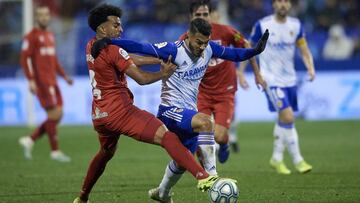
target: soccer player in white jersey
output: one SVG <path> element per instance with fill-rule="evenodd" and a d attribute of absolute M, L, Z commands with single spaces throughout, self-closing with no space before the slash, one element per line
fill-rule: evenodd
<path fill-rule="evenodd" d="M 161 100 L 157 117 L 173 132 L 177 134 L 184 145 L 193 153 L 194 153 L 198 146 L 198 141 L 202 143 L 199 147 L 203 156 L 203 160 L 202 164 L 207 172 L 211 175 L 216 176 L 216 160 L 215 158 L 213 122 L 208 114 L 197 112 L 197 97 L 199 84 L 205 73 L 211 58 L 214 57 L 234 61 L 241 61 L 246 60 L 264 51 L 268 35 L 266 30 L 255 47 L 247 49 L 224 47 L 214 42 L 210 41 L 211 29 L 211 25 L 203 19 L 198 18 L 191 21 L 188 33 L 188 37 L 184 40 L 174 43 L 165 42 L 156 44 L 142 43 L 130 40 L 118 39 L 108 39 L 104 38 L 94 43 L 92 53 L 93 57 L 96 58 L 100 50 L 109 43 L 117 45 L 130 52 L 135 52 L 168 59 L 170 55 L 173 61 L 178 67 L 175 71 L 169 78 L 162 81 Z M 162 202 L 173 202 L 170 194 L 170 190 L 181 177 L 185 170 L 179 165 L 175 161 L 171 161 L 166 168 L 163 179 L 158 188 L 149 191 L 149 194 L 152 199 Z"/>
<path fill-rule="evenodd" d="M 288 16 L 291 5 L 290 0 L 272 0 L 274 14 L 261 19 L 254 25 L 251 37 L 251 42 L 257 42 L 266 29 L 270 29 L 270 34 L 266 50 L 259 56 L 261 73 L 268 85 L 266 92 L 266 96 L 270 111 L 278 113 L 278 119 L 274 129 L 274 144 L 273 153 L 269 164 L 280 174 L 290 174 L 291 172 L 286 166 L 283 161 L 283 153 L 286 147 L 291 155 L 296 170 L 301 173 L 305 173 L 312 170 L 312 166 L 306 162 L 300 152 L 298 136 L 294 123 L 294 111 L 298 111 L 297 100 L 296 73 L 294 67 L 294 62 L 295 48 L 298 47 L 302 55 L 302 59 L 308 71 L 309 80 L 313 81 L 315 77 L 315 72 L 312 55 L 307 45 L 304 32 L 302 25 L 298 19 Z"/>

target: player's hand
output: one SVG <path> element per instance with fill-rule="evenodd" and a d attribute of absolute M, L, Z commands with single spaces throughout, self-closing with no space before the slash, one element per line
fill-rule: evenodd
<path fill-rule="evenodd" d="M 66 81 L 68 85 L 73 85 L 73 79 L 69 77 L 66 77 L 65 80 Z"/>
<path fill-rule="evenodd" d="M 94 59 L 96 59 L 100 53 L 102 49 L 106 48 L 105 47 L 111 43 L 111 39 L 106 37 L 103 38 L 98 40 L 94 42 L 94 43 L 91 50 L 91 54 Z"/>
<path fill-rule="evenodd" d="M 173 74 L 177 67 L 177 65 L 173 64 L 171 61 L 172 56 L 170 55 L 166 63 L 163 60 L 161 63 L 161 72 L 163 73 L 163 77 L 165 78 L 171 76 Z"/>
<path fill-rule="evenodd" d="M 36 84 L 34 80 L 29 80 L 29 89 L 32 94 L 36 94 L 37 88 Z"/>
<path fill-rule="evenodd" d="M 315 71 L 313 68 L 308 70 L 309 80 L 310 81 L 312 82 L 315 78 Z"/>
<path fill-rule="evenodd" d="M 258 54 L 259 54 L 265 50 L 266 44 L 269 36 L 269 32 L 267 28 L 265 32 L 257 43 L 255 48 L 254 49 L 257 55 Z"/>
<path fill-rule="evenodd" d="M 247 81 L 243 72 L 239 71 L 236 72 L 238 77 L 239 83 L 241 88 L 245 90 L 248 90 L 250 86 L 249 85 Z"/>
<path fill-rule="evenodd" d="M 267 88 L 267 84 L 261 75 L 262 74 L 257 73 L 259 74 L 255 74 L 255 82 L 256 84 L 259 89 L 264 90 Z"/>

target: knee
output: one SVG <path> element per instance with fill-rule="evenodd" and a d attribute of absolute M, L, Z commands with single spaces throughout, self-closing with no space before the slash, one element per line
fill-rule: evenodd
<path fill-rule="evenodd" d="M 225 127 L 220 125 L 216 125 L 215 128 L 214 134 L 215 140 L 218 144 L 227 144 L 228 142 L 228 129 Z"/>
<path fill-rule="evenodd" d="M 289 124 L 294 122 L 294 116 L 291 114 L 287 114 L 280 117 L 280 122 L 284 123 Z"/>
<path fill-rule="evenodd" d="M 200 120 L 199 122 L 200 130 L 204 132 L 208 132 L 213 131 L 213 127 L 214 123 L 211 117 L 209 116 L 203 116 Z"/>
<path fill-rule="evenodd" d="M 215 134 L 215 139 L 216 143 L 221 144 L 227 144 L 228 142 L 228 136 L 224 134 L 220 136 Z"/>
<path fill-rule="evenodd" d="M 159 127 L 156 132 L 154 138 L 153 142 L 158 145 L 161 145 L 163 139 L 166 132 L 167 132 L 167 127 L 166 129 L 165 125 L 163 125 Z"/>
<path fill-rule="evenodd" d="M 60 121 L 63 115 L 63 112 L 61 107 L 55 107 L 55 108 L 48 110 L 48 118 L 52 120 Z"/>

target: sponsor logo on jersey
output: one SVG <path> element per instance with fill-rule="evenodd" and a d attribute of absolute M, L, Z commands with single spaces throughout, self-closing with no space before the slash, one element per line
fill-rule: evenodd
<path fill-rule="evenodd" d="M 186 79 L 197 79 L 202 78 L 207 67 L 207 65 L 203 65 L 205 66 L 197 67 L 196 68 L 183 72 L 179 72 L 177 73 L 179 78 Z"/>
<path fill-rule="evenodd" d="M 185 61 L 180 65 L 183 66 L 187 66 L 189 64 Z"/>
<path fill-rule="evenodd" d="M 55 48 L 53 47 L 40 47 L 40 55 L 45 56 L 54 56 L 55 54 Z"/>
<path fill-rule="evenodd" d="M 97 106 L 95 109 L 94 115 L 93 113 L 92 118 L 93 120 L 103 118 L 108 116 L 108 113 L 106 112 L 100 112 L 99 108 Z"/>
<path fill-rule="evenodd" d="M 268 45 L 272 46 L 273 48 L 282 49 L 290 48 L 294 46 L 296 44 L 293 42 L 288 43 L 286 42 L 279 42 L 275 43 L 271 42 L 268 41 Z"/>
<path fill-rule="evenodd" d="M 159 49 L 160 49 L 166 46 L 167 44 L 167 42 L 163 42 L 161 43 L 157 43 L 153 45 L 155 46 Z"/>

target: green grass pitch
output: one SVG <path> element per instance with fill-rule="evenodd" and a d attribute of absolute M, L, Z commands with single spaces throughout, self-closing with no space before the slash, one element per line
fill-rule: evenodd
<path fill-rule="evenodd" d="M 272 137 L 273 123 L 241 123 L 238 127 L 238 135 L 241 151 L 237 154 L 232 154 L 228 162 L 224 165 L 218 164 L 218 171 L 220 175 L 237 179 L 240 190 L 240 197 L 238 202 L 270 202 L 277 203 L 308 202 L 341 203 L 360 202 L 360 121 L 339 121 L 313 122 L 297 121 L 297 127 L 300 137 L 302 153 L 306 159 L 314 168 L 312 172 L 302 175 L 296 173 L 287 155 L 285 161 L 293 172 L 290 176 L 282 176 L 275 173 L 268 164 L 272 149 Z M 32 161 L 24 160 L 22 150 L 18 144 L 18 138 L 30 132 L 27 127 L 0 127 L 0 203 L 71 203 L 78 194 L 89 162 L 98 149 L 98 143 L 96 135 L 91 126 L 64 126 L 59 128 L 60 145 L 63 151 L 72 156 L 72 162 L 68 164 L 59 163 L 49 159 L 49 147 L 47 137 L 39 141 L 34 148 Z M 103 175 L 95 186 L 90 197 L 92 203 L 140 203 L 153 202 L 146 197 L 148 189 L 157 186 L 162 177 L 165 166 L 169 160 L 164 150 L 160 147 L 136 142 L 124 136 L 120 140 L 117 153 L 109 163 Z M 188 172 L 174 188 L 174 200 L 178 203 L 193 203 L 208 202 L 207 193 L 202 193 L 196 189 L 196 182 Z"/>

